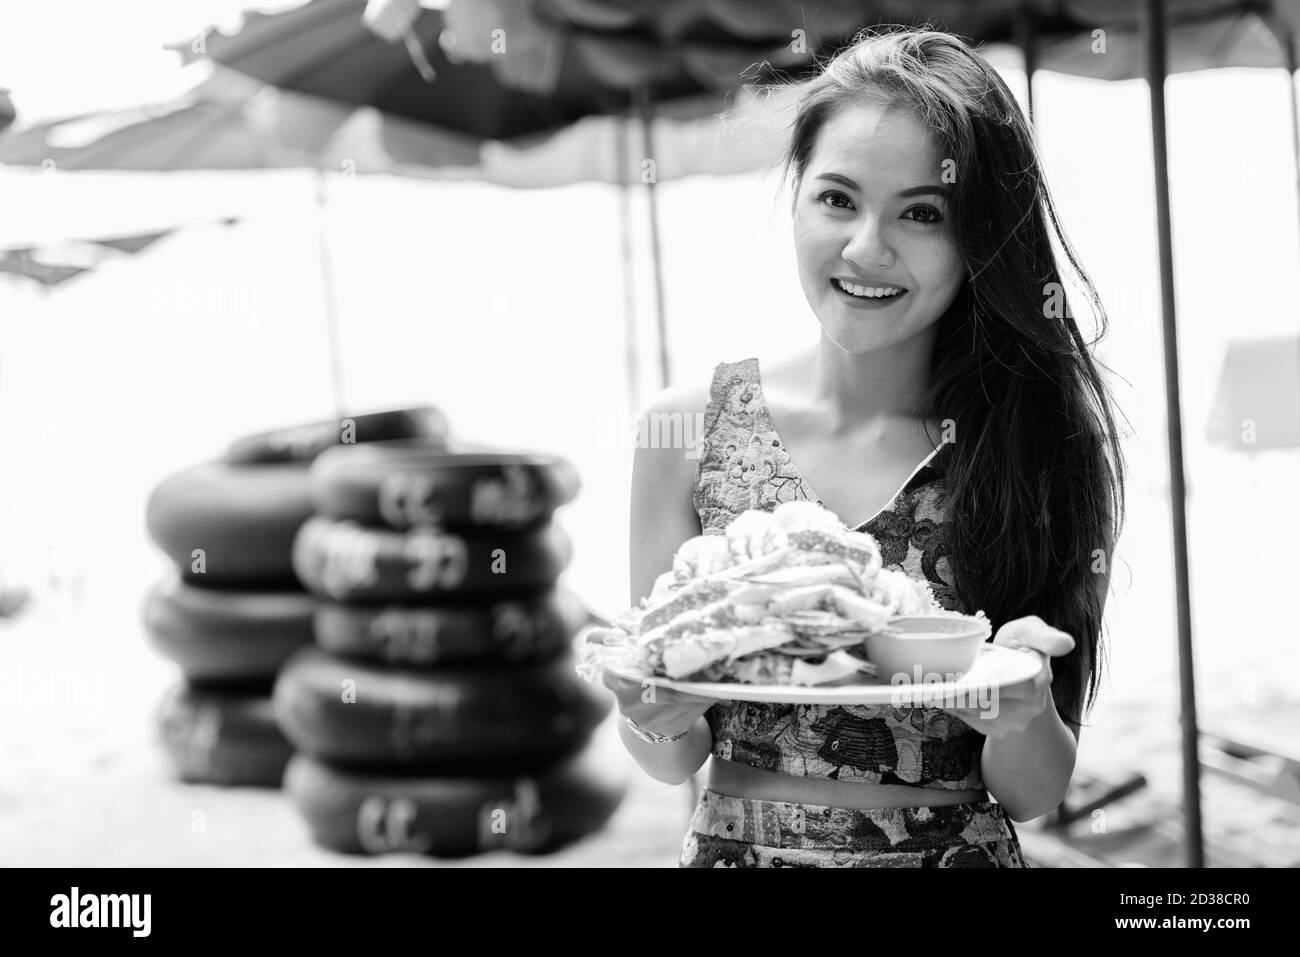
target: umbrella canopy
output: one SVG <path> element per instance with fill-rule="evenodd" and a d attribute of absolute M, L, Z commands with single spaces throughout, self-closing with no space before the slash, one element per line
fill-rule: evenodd
<path fill-rule="evenodd" d="M 720 47 L 681 52 L 670 58 L 638 52 L 635 45 L 576 37 L 546 50 L 532 26 L 530 5 L 449 4 L 446 11 L 422 10 L 411 28 L 434 77 L 422 71 L 419 61 L 375 34 L 364 22 L 365 0 L 315 0 L 301 7 L 273 14 L 246 12 L 242 28 L 232 37 L 210 29 L 200 40 L 171 46 L 188 61 L 204 56 L 270 84 L 346 104 L 375 107 L 385 113 L 483 139 L 510 140 L 571 125 L 586 116 L 629 112 L 638 91 L 645 91 L 656 101 L 696 97 L 713 91 L 712 71 L 702 68 L 707 53 L 741 65 L 765 59 L 775 68 L 807 59 L 794 52 L 751 43 L 741 51 Z M 494 67 L 473 59 L 490 53 L 490 34 L 474 28 L 487 12 L 498 16 L 492 27 L 505 31 L 509 56 Z M 489 40 L 488 48 L 478 46 L 479 39 Z M 527 79 L 544 76 L 544 85 Z"/>
<path fill-rule="evenodd" d="M 640 157 L 619 148 L 623 160 L 655 159 L 654 175 L 642 179 L 647 188 L 662 385 L 670 382 L 654 185 L 665 177 L 660 165 L 663 144 L 654 141 L 651 110 L 662 103 L 698 104 L 711 114 L 719 104 L 703 95 L 734 87 L 741 72 L 757 82 L 785 68 L 807 69 L 812 63 L 807 50 L 782 36 L 780 42 L 748 42 L 733 35 L 679 37 L 677 44 L 645 43 L 632 36 L 589 36 L 566 29 L 567 21 L 531 3 L 447 2 L 445 11 L 410 9 L 402 24 L 407 50 L 392 44 L 371 27 L 366 0 L 315 0 L 293 10 L 272 14 L 246 12 L 241 28 L 233 36 L 210 30 L 197 40 L 171 47 L 187 59 L 203 56 L 278 87 L 361 106 L 488 140 L 518 142 L 598 115 L 639 113 L 645 147 Z M 618 169 L 616 182 L 634 182 L 642 173 Z"/>
<path fill-rule="evenodd" d="M 656 103 L 812 73 L 818 59 L 830 55 L 860 30 L 877 23 L 928 17 L 976 43 L 1016 39 L 1026 16 L 1032 16 L 1039 33 L 1078 34 L 1095 26 L 1096 14 L 1088 1 L 1028 10 L 1022 0 L 929 0 L 924 4 L 906 0 L 626 0 L 445 0 L 445 9 L 412 11 L 405 38 L 412 57 L 377 35 L 366 23 L 366 13 L 385 0 L 312 0 L 299 8 L 268 14 L 249 10 L 235 35 L 209 30 L 200 39 L 171 47 L 187 59 L 205 56 L 275 85 L 349 103 L 374 105 L 384 112 L 503 141 L 568 125 L 588 115 L 627 112 L 641 98 Z"/>
<path fill-rule="evenodd" d="M 0 163 L 62 169 L 169 170 L 298 168 L 484 181 L 519 187 L 553 186 L 593 180 L 626 185 L 639 179 L 653 129 L 656 182 L 694 173 L 732 173 L 756 168 L 776 158 L 784 128 L 780 109 L 763 112 L 744 140 L 725 140 L 715 117 L 717 96 L 679 97 L 661 106 L 656 122 L 643 117 L 644 150 L 629 149 L 627 117 L 585 116 L 557 132 L 551 123 L 610 105 L 627 107 L 627 89 L 578 84 L 587 98 L 578 109 L 575 97 L 560 110 L 537 112 L 553 93 L 520 92 L 499 82 L 494 71 L 482 65 L 432 56 L 438 72 L 432 87 L 404 51 L 377 38 L 361 20 L 365 3 L 329 1 L 278 15 L 285 18 L 309 12 L 326 31 L 325 44 L 338 49 L 336 34 L 349 33 L 359 53 L 351 67 L 372 73 L 348 78 L 338 99 L 323 97 L 342 76 L 306 69 L 298 42 L 302 24 L 251 13 L 242 31 L 231 39 L 208 33 L 202 41 L 173 47 L 187 60 L 219 51 L 246 54 L 260 77 L 204 61 L 188 66 L 202 77 L 187 93 L 172 101 L 42 123 L 0 138 Z M 421 103 L 439 108 L 421 120 L 385 111 L 402 103 L 402 76 L 419 85 Z M 506 129 L 498 123 L 479 122 L 487 114 L 514 119 L 505 125 L 518 134 L 511 142 L 484 138 L 484 132 Z M 38 269 L 28 258 L 13 259 L 12 268 L 61 279 L 77 273 Z M 321 245 L 327 314 L 333 311 L 328 247 Z M 703 87 L 683 83 L 656 87 L 661 96 Z M 268 63 L 299 66 L 290 75 L 264 69 Z M 266 80 L 276 78 L 302 86 L 284 88 Z M 336 57 L 326 57 L 320 68 L 338 66 Z"/>
<path fill-rule="evenodd" d="M 505 23 L 512 46 L 495 50 L 487 42 L 457 42 L 454 47 L 504 73 L 519 59 L 518 75 L 534 48 L 566 43 L 580 45 L 608 82 L 628 81 L 629 61 L 638 63 L 658 56 L 676 62 L 715 88 L 729 88 L 747 76 L 744 68 L 801 47 L 808 52 L 794 61 L 799 67 L 851 40 L 857 30 L 880 23 L 931 21 L 975 44 L 1017 44 L 1032 36 L 1036 68 L 1108 79 L 1142 78 L 1144 50 L 1139 29 L 1140 5 L 1130 0 L 1072 0 L 1068 3 L 1040 3 L 1024 0 L 741 0 L 450 0 L 447 10 L 448 27 L 455 30 L 460 15 L 469 23 L 461 32 L 481 37 Z M 1278 67 L 1283 63 L 1274 34 L 1300 31 L 1300 4 L 1295 0 L 1166 0 L 1168 73 L 1234 66 Z M 1093 32 L 1105 29 L 1105 50 L 1097 48 Z"/>
<path fill-rule="evenodd" d="M 42 122 L 0 135 L 0 165 L 53 166 L 65 170 L 128 170 L 145 171 L 304 168 L 440 179 L 469 179 L 520 188 L 540 188 L 583 182 L 623 183 L 635 177 L 636 170 L 619 168 L 617 146 L 626 119 L 588 116 L 564 130 L 528 136 L 513 142 L 493 141 L 387 114 L 373 107 L 356 106 L 279 88 L 233 70 L 202 63 L 186 67 L 197 75 L 189 91 L 169 101 Z M 698 173 L 722 175 L 755 169 L 776 157 L 784 122 L 780 109 L 764 112 L 745 141 L 725 139 L 715 118 L 718 98 L 709 95 L 663 104 L 654 125 L 656 174 L 660 182 Z M 739 103 L 753 99 L 741 94 Z"/>
<path fill-rule="evenodd" d="M 1167 19 L 1167 74 L 1233 67 L 1277 68 L 1286 66 L 1285 47 L 1279 40 L 1296 31 L 1300 6 L 1295 0 L 1279 0 L 1272 4 L 1246 3 L 1205 3 L 1171 4 Z M 1095 37 L 1081 25 L 1061 32 L 1051 24 L 1033 24 L 1033 68 L 1106 80 L 1134 80 L 1145 76 L 1146 52 L 1136 4 L 1118 5 L 1092 1 L 1104 18 L 1095 24 L 1104 30 L 1104 37 Z"/>
<path fill-rule="evenodd" d="M 157 171 L 206 169 L 343 168 L 346 161 L 360 155 L 369 157 L 376 171 L 387 171 L 387 164 L 409 162 L 418 149 L 425 164 L 474 165 L 478 159 L 478 142 L 469 137 L 363 113 L 347 105 L 275 88 L 233 71 L 200 66 L 195 72 L 203 78 L 184 94 L 169 101 L 54 120 L 11 130 L 0 141 L 0 164 L 40 166 L 51 162 L 60 169 Z M 390 140 L 401 144 L 407 154 L 393 157 L 384 147 Z"/>

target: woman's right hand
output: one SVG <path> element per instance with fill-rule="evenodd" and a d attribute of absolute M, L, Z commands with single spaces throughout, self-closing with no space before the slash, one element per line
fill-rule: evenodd
<path fill-rule="evenodd" d="M 715 704 L 715 700 L 685 693 L 655 685 L 651 682 L 625 678 L 605 670 L 602 674 L 602 683 L 614 693 L 620 713 L 645 730 L 667 736 L 689 731 L 711 706 Z"/>

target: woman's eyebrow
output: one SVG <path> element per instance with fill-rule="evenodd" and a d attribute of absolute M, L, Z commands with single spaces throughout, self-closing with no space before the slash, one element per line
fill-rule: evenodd
<path fill-rule="evenodd" d="M 951 191 L 947 186 L 937 185 L 923 185 L 902 190 L 897 194 L 901 197 L 906 197 L 931 194 L 941 196 L 947 198 L 951 197 Z"/>
<path fill-rule="evenodd" d="M 945 186 L 936 184 L 912 187 L 899 191 L 898 196 L 903 197 L 931 194 L 949 198 L 952 190 Z M 857 191 L 862 191 L 855 181 L 848 177 L 838 173 L 829 172 L 820 174 L 814 178 L 839 183 Z"/>

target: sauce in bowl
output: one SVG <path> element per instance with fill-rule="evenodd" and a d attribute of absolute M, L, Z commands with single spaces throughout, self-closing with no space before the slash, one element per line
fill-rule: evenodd
<path fill-rule="evenodd" d="M 987 619 L 970 616 L 946 615 L 918 615 L 891 618 L 888 631 L 871 634 L 867 639 L 869 659 L 876 665 L 880 682 L 893 684 L 956 680 L 970 669 L 991 632 L 991 625 Z"/>

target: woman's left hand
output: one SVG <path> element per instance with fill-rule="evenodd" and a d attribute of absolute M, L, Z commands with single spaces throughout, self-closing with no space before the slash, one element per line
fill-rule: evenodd
<path fill-rule="evenodd" d="M 1068 654 L 1075 647 L 1075 641 L 1070 635 L 1049 625 L 1037 616 L 1025 616 L 1005 623 L 996 633 L 993 644 L 1009 648 L 1021 649 L 1023 653 L 1036 655 L 1040 660 L 1041 667 L 1032 679 L 1009 687 L 993 689 L 987 707 L 967 708 L 940 708 L 948 713 L 960 718 L 974 729 L 991 738 L 999 738 L 1022 732 L 1052 704 L 1051 685 L 1052 681 L 1051 658 Z"/>

